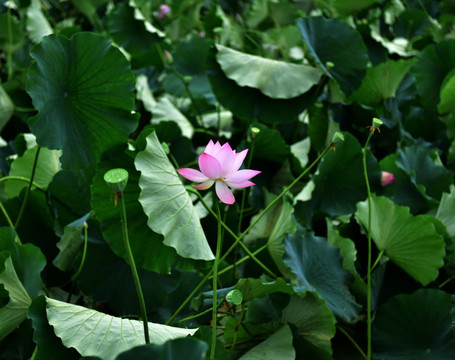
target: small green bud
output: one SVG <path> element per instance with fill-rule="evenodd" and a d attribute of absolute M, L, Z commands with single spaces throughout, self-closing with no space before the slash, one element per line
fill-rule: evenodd
<path fill-rule="evenodd" d="M 241 291 L 237 289 L 233 289 L 235 290 L 231 290 L 226 296 L 226 300 L 227 302 L 235 305 L 239 305 L 241 304 L 243 300 L 243 296 Z"/>
<path fill-rule="evenodd" d="M 169 155 L 170 151 L 168 144 L 164 142 L 162 142 L 161 145 L 166 155 Z"/>
<path fill-rule="evenodd" d="M 184 76 L 183 78 L 185 83 L 188 84 L 192 81 L 192 76 L 191 76 L 187 75 L 189 76 Z"/>
<path fill-rule="evenodd" d="M 253 139 L 259 134 L 261 130 L 260 129 L 256 127 L 252 127 L 251 130 L 251 136 Z"/>
<path fill-rule="evenodd" d="M 330 69 L 335 67 L 335 64 L 333 62 L 329 61 L 327 61 L 326 64 L 326 68 Z"/>
<path fill-rule="evenodd" d="M 112 190 L 117 193 L 122 193 L 127 184 L 128 178 L 128 173 L 125 169 L 119 168 L 115 169 L 112 169 L 106 172 L 104 176 L 104 179 L 108 187 Z"/>
<path fill-rule="evenodd" d="M 344 136 L 341 132 L 336 131 L 333 136 L 332 139 L 332 143 L 335 144 L 345 141 Z"/>

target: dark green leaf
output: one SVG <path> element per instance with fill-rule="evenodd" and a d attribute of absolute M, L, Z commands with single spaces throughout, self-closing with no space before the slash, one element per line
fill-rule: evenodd
<path fill-rule="evenodd" d="M 303 38 L 307 44 L 312 55 L 323 69 L 327 72 L 329 76 L 337 80 L 342 90 L 348 95 L 357 89 L 360 85 L 365 72 L 368 60 L 368 55 L 366 47 L 360 35 L 356 30 L 340 20 L 334 18 L 328 19 L 321 17 L 310 17 L 306 18 L 300 18 L 297 22 Z M 328 68 L 326 62 L 334 63 L 334 68 Z"/>
<path fill-rule="evenodd" d="M 29 70 L 28 76 L 27 91 L 31 97 L 38 114 L 29 120 L 32 132 L 36 135 L 38 144 L 45 147 L 63 150 L 61 161 L 64 168 L 83 168 L 100 160 L 105 153 L 125 146 L 128 136 L 135 128 L 137 124 L 136 117 L 131 114 L 134 103 L 134 93 L 135 81 L 129 65 L 122 53 L 103 37 L 93 33 L 77 33 L 69 40 L 61 35 L 51 35 L 45 38 L 31 50 L 31 55 L 36 61 Z"/>
<path fill-rule="evenodd" d="M 160 345 L 154 345 L 152 344 L 144 345 L 134 348 L 119 355 L 115 360 L 130 360 L 147 359 L 174 360 L 178 359 L 195 360 L 201 360 L 206 359 L 206 355 L 208 347 L 206 343 L 196 339 L 189 338 L 170 340 Z"/>
<path fill-rule="evenodd" d="M 452 360 L 455 349 L 455 341 L 450 313 L 454 307 L 450 295 L 442 291 L 434 289 L 420 289 L 410 295 L 400 294 L 390 299 L 382 306 L 377 311 L 373 325 L 373 350 L 376 354 L 375 358 L 392 360 L 425 359 Z"/>
<path fill-rule="evenodd" d="M 339 249 L 328 244 L 326 239 L 314 236 L 313 234 L 303 232 L 299 232 L 295 235 L 287 235 L 284 242 L 285 252 L 283 259 L 284 263 L 288 266 L 296 277 L 294 288 L 297 293 L 302 294 L 308 291 L 314 291 L 323 299 L 327 302 L 327 307 L 339 317 L 348 322 L 355 322 L 361 307 L 349 291 L 349 287 L 352 281 L 352 275 L 347 271 L 342 268 L 342 260 Z"/>

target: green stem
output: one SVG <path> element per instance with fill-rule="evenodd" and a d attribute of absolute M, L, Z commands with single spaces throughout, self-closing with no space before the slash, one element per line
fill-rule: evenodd
<path fill-rule="evenodd" d="M 7 12 L 7 19 L 8 39 L 8 45 L 6 50 L 7 54 L 7 68 L 8 68 L 7 72 L 8 76 L 7 79 L 10 80 L 13 74 L 12 57 L 13 39 L 12 41 L 13 36 L 11 18 L 11 12 L 10 7 L 8 7 Z"/>
<path fill-rule="evenodd" d="M 219 271 L 218 274 L 219 275 L 223 274 L 233 269 L 250 258 L 250 256 L 246 256 L 241 259 L 237 260 L 235 263 L 228 266 Z M 268 248 L 268 245 L 266 244 L 264 245 L 252 253 L 254 255 L 256 255 L 262 251 Z M 208 277 L 211 278 L 211 276 Z"/>
<path fill-rule="evenodd" d="M 9 226 L 10 227 L 14 229 L 15 228 L 13 223 L 12 222 L 11 218 L 9 217 L 8 213 L 2 203 L 0 201 L 0 209 L 6 219 L 7 222 Z"/>
<path fill-rule="evenodd" d="M 0 177 L 0 182 L 9 181 L 7 180 L 21 181 L 25 182 L 30 183 L 30 179 L 25 177 L 17 176 L 6 176 L 1 178 Z M 38 184 L 34 182 L 32 182 L 32 185 L 36 187 L 38 190 L 45 191 L 45 189 L 43 188 Z"/>
<path fill-rule="evenodd" d="M 377 259 L 375 261 L 372 266 L 371 271 L 373 271 L 379 263 L 384 253 L 384 249 L 383 251 L 382 249 L 378 255 Z"/>
<path fill-rule="evenodd" d="M 15 225 L 16 233 L 22 219 L 28 200 L 31 189 L 33 185 L 33 181 L 35 176 L 37 166 L 39 155 L 41 148 L 42 147 L 38 146 L 37 149 L 35 156 L 31 175 L 29 180 L 29 184 L 26 190 L 25 196 L 18 216 L 16 220 Z"/>
<path fill-rule="evenodd" d="M 214 202 L 217 214 L 218 221 L 217 230 L 217 242 L 215 259 L 212 272 L 213 272 L 213 294 L 212 329 L 212 338 L 210 355 L 210 359 L 214 359 L 215 355 L 217 335 L 217 312 L 218 306 L 217 302 L 218 268 L 221 251 L 222 245 L 222 236 L 221 215 L 217 197 L 215 192 L 213 192 Z"/>
<path fill-rule="evenodd" d="M 79 266 L 78 270 L 75 275 L 74 274 L 73 280 L 77 279 L 82 270 L 83 267 L 85 262 L 87 250 L 88 240 L 88 226 L 85 222 L 83 227 L 84 229 L 84 245 L 81 262 Z"/>
<path fill-rule="evenodd" d="M 368 249 L 367 272 L 367 359 L 371 360 L 372 350 L 371 332 L 372 326 L 371 308 L 372 306 L 372 286 L 371 281 L 372 259 L 372 250 L 371 227 L 371 191 L 369 183 L 366 161 L 366 157 L 368 145 L 373 134 L 375 130 L 371 130 L 368 137 L 363 150 L 363 155 L 362 159 L 363 163 L 363 169 L 366 186 L 367 190 L 368 202 Z"/>
<path fill-rule="evenodd" d="M 143 322 L 145 342 L 150 343 L 147 314 L 144 298 L 138 274 L 133 255 L 131 249 L 128 236 L 126 212 L 123 193 L 117 193 L 118 198 L 119 196 L 120 201 L 122 229 L 124 244 L 128 259 L 132 272 L 133 277 L 140 306 L 141 314 Z"/>
<path fill-rule="evenodd" d="M 264 264 L 258 259 L 255 256 L 242 241 L 239 244 L 247 254 L 249 258 L 251 258 L 264 270 L 270 275 L 274 278 L 277 278 L 277 275 L 276 275 Z M 204 207 L 208 210 L 210 214 L 216 218 L 217 218 L 217 216 L 215 212 L 210 208 L 201 195 L 198 191 L 194 190 L 191 188 L 190 190 L 198 196 L 200 200 Z M 231 229 L 221 220 L 221 226 L 234 238 L 235 242 L 238 238 Z"/>
<path fill-rule="evenodd" d="M 359 352 L 364 359 L 367 359 L 367 356 L 361 348 L 357 343 L 344 328 L 337 324 L 336 327 L 338 329 L 349 339 L 354 346 Z"/>
<path fill-rule="evenodd" d="M 196 294 L 201 288 L 209 278 L 212 273 L 210 270 L 204 277 L 200 282 L 187 297 L 184 302 L 183 302 L 169 319 L 166 323 L 166 325 L 168 325 L 172 323 L 175 318 L 180 312 L 187 304 Z"/>

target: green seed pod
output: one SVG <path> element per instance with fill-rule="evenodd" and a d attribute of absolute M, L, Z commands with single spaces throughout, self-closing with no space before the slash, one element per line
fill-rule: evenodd
<path fill-rule="evenodd" d="M 106 172 L 104 176 L 104 179 L 106 183 L 110 189 L 117 193 L 122 193 L 124 189 L 126 186 L 128 179 L 128 173 L 125 169 L 119 168 L 115 169 L 112 169 Z"/>
<path fill-rule="evenodd" d="M 241 304 L 243 300 L 243 296 L 240 290 L 234 289 L 235 290 L 231 290 L 226 296 L 226 301 L 235 305 L 239 305 Z"/>

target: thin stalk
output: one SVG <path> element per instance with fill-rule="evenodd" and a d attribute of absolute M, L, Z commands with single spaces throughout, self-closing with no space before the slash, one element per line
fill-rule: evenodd
<path fill-rule="evenodd" d="M 30 179 L 25 177 L 17 176 L 7 176 L 0 178 L 0 182 L 9 181 L 7 180 L 20 181 L 30 183 Z M 32 185 L 36 187 L 38 190 L 45 191 L 40 185 L 34 182 L 32 182 Z"/>
<path fill-rule="evenodd" d="M 209 278 L 213 271 L 209 271 L 200 282 L 187 297 L 184 302 L 183 302 L 169 319 L 166 323 L 166 325 L 168 325 L 172 323 L 175 318 L 180 312 L 187 304 L 196 294 L 201 288 Z"/>
<path fill-rule="evenodd" d="M 373 271 L 379 263 L 384 253 L 384 249 L 383 251 L 382 249 L 378 255 L 377 259 L 375 261 L 372 266 L 371 271 Z"/>
<path fill-rule="evenodd" d="M 217 230 L 217 242 L 215 259 L 212 272 L 213 272 L 213 298 L 212 321 L 212 338 L 210 355 L 210 359 L 214 359 L 215 357 L 216 344 L 217 334 L 217 312 L 218 306 L 217 302 L 218 268 L 221 251 L 222 245 L 222 236 L 221 215 L 217 197 L 215 192 L 213 192 L 214 202 L 217 214 L 218 221 Z"/>
<path fill-rule="evenodd" d="M 15 228 L 13 223 L 12 222 L 11 218 L 9 217 L 8 213 L 2 203 L 0 201 L 0 209 L 4 216 L 9 226 L 10 227 L 14 229 Z"/>
<path fill-rule="evenodd" d="M 226 252 L 220 260 L 222 262 L 229 254 L 233 250 L 237 244 L 260 220 L 284 195 L 304 177 L 322 158 L 331 148 L 331 146 L 329 146 L 319 155 L 311 165 L 307 168 L 287 187 L 272 201 L 269 204 L 258 216 L 243 233 L 238 236 L 236 240 Z"/>
<path fill-rule="evenodd" d="M 126 212 L 123 193 L 117 193 L 119 198 L 121 215 L 122 231 L 125 249 L 127 254 L 129 264 L 131 268 L 135 286 L 138 297 L 144 329 L 144 334 L 146 344 L 150 343 L 149 331 L 148 326 L 147 313 L 143 294 L 138 274 L 133 255 L 131 249 L 128 236 Z"/>
<path fill-rule="evenodd" d="M 7 79 L 10 80 L 13 74 L 12 58 L 12 54 L 13 50 L 12 51 L 13 43 L 13 39 L 12 41 L 13 35 L 11 19 L 11 12 L 10 7 L 8 7 L 7 12 L 7 22 L 8 36 L 7 57 L 7 68 L 8 68 L 7 72 L 8 76 Z"/>
<path fill-rule="evenodd" d="M 81 262 L 79 266 L 78 270 L 74 276 L 73 279 L 77 279 L 81 272 L 85 262 L 87 250 L 88 240 L 88 226 L 86 222 L 83 227 L 84 227 L 84 245 Z"/>
<path fill-rule="evenodd" d="M 344 328 L 339 325 L 336 325 L 336 328 L 340 330 L 351 342 L 354 346 L 359 352 L 364 359 L 367 359 L 367 356 L 358 344 L 350 335 Z"/>
<path fill-rule="evenodd" d="M 270 275 L 274 278 L 277 278 L 277 275 L 276 275 L 264 264 L 258 259 L 255 256 L 248 248 L 243 242 L 239 242 L 240 245 L 247 254 L 249 258 L 251 258 L 264 270 Z M 218 218 L 216 214 L 208 205 L 200 194 L 200 193 L 195 190 L 193 192 L 198 195 L 199 198 L 204 207 L 208 210 L 210 214 L 216 218 Z M 234 234 L 234 232 L 224 223 L 226 222 L 221 221 L 221 225 L 236 241 L 238 237 Z"/>
<path fill-rule="evenodd" d="M 37 166 L 39 155 L 41 148 L 42 147 L 38 146 L 37 149 L 35 156 L 31 174 L 28 187 L 27 187 L 23 203 L 22 204 L 19 214 L 17 218 L 14 226 L 17 232 L 17 228 L 18 228 L 23 216 L 28 200 L 31 189 L 33 185 L 33 181 L 35 176 Z"/>
<path fill-rule="evenodd" d="M 218 272 L 218 275 L 221 275 L 233 269 L 250 258 L 250 256 L 246 256 L 236 261 L 235 263 L 228 266 L 224 268 Z M 255 251 L 254 250 L 253 255 L 256 255 L 262 251 L 266 249 L 267 249 L 268 245 L 266 244 L 264 245 Z M 211 277 L 210 275 L 209 280 Z"/>
<path fill-rule="evenodd" d="M 375 130 L 371 130 L 368 137 L 363 150 L 363 155 L 362 159 L 363 163 L 363 169 L 367 191 L 368 201 L 368 249 L 367 272 L 367 360 L 371 360 L 372 350 L 371 332 L 372 328 L 372 318 L 371 316 L 372 298 L 371 271 L 372 267 L 372 250 L 371 227 L 371 191 L 369 183 L 367 168 L 366 163 L 366 157 L 368 145 L 373 134 Z"/>

